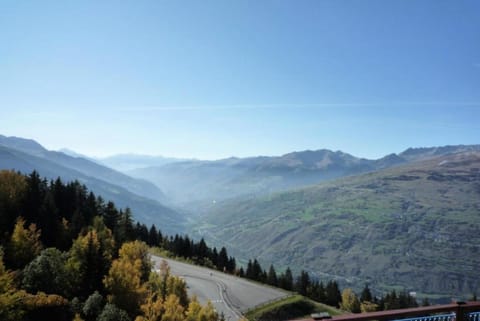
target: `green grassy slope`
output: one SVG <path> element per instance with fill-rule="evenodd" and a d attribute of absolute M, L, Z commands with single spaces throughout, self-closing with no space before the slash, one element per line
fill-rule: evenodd
<path fill-rule="evenodd" d="M 264 305 L 260 306 L 245 313 L 246 318 L 251 321 L 284 320 L 290 320 L 304 317 L 308 318 L 313 313 L 327 312 L 332 316 L 342 314 L 343 312 L 337 309 L 324 304 L 313 301 L 300 295 L 295 295 Z"/>
<path fill-rule="evenodd" d="M 266 264 L 273 263 L 279 268 L 289 266 L 296 270 L 305 269 L 325 278 L 337 277 L 344 282 L 360 288 L 367 281 L 377 290 L 386 290 L 393 286 L 422 293 L 437 294 L 447 297 L 462 294 L 468 295 L 480 287 L 478 269 L 480 262 L 480 152 L 468 152 L 445 156 L 365 175 L 344 178 L 312 187 L 261 198 L 220 203 L 193 229 L 215 243 L 227 244 L 237 256 L 245 258 L 257 257 Z"/>

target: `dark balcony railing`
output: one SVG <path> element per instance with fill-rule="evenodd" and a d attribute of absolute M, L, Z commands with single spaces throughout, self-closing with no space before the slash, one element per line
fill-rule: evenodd
<path fill-rule="evenodd" d="M 375 320 L 380 321 L 480 321 L 480 301 L 473 301 L 469 302 L 460 302 L 443 305 L 436 305 L 425 307 L 403 309 L 384 311 L 356 314 L 347 314 L 333 317 L 331 321 L 371 321 Z"/>
<path fill-rule="evenodd" d="M 468 321 L 480 321 L 480 312 L 470 312 L 468 315 Z"/>
<path fill-rule="evenodd" d="M 456 314 L 454 313 L 450 313 L 448 314 L 442 314 L 429 316 L 415 317 L 409 318 L 399 319 L 393 320 L 396 321 L 456 321 Z"/>

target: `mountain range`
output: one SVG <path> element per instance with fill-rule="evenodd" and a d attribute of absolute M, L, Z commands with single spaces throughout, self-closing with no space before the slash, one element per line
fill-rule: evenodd
<path fill-rule="evenodd" d="M 29 173 L 35 170 L 42 176 L 52 179 L 59 177 L 65 181 L 78 180 L 98 195 L 102 196 L 105 200 L 111 200 L 120 207 L 131 207 L 136 219 L 148 224 L 155 224 L 163 230 L 172 233 L 178 233 L 183 231 L 183 225 L 185 221 L 183 214 L 164 205 L 165 196 L 157 186 L 145 180 L 134 178 L 82 157 L 73 157 L 61 152 L 49 151 L 33 140 L 15 137 L 8 137 L 0 135 L 0 169 L 11 169 L 25 173 Z"/>
<path fill-rule="evenodd" d="M 359 289 L 367 283 L 379 293 L 393 289 L 414 291 L 431 299 L 450 298 L 461 295 L 470 295 L 478 290 L 480 283 L 478 273 L 480 245 L 480 153 L 477 146 L 455 148 L 412 149 L 398 155 L 410 163 L 373 172 L 337 179 L 312 186 L 266 196 L 218 202 L 191 228 L 214 244 L 224 244 L 239 258 L 255 257 L 265 264 L 273 263 L 282 268 L 289 266 L 298 272 L 304 269 L 324 279 L 337 279 L 344 285 Z"/>
<path fill-rule="evenodd" d="M 324 181 L 375 171 L 434 157 L 464 151 L 480 150 L 480 145 L 472 145 L 408 149 L 399 154 L 391 154 L 376 160 L 370 160 L 356 157 L 340 151 L 321 150 L 294 152 L 276 157 L 231 158 L 213 161 L 201 161 L 195 160 L 179 161 L 158 166 L 134 169 L 126 172 L 131 176 L 149 180 L 159 186 L 165 194 L 173 203 L 186 209 L 195 209 L 195 214 L 200 214 L 206 212 L 217 202 L 240 197 L 256 197 L 273 193 L 320 183 Z"/>
<path fill-rule="evenodd" d="M 100 159 L 84 156 L 67 149 L 62 152 L 49 151 L 33 140 L 0 136 L 0 169 L 13 169 L 26 173 L 36 170 L 43 176 L 54 179 L 59 176 L 65 181 L 78 180 L 104 199 L 114 201 L 118 206 L 131 208 L 136 219 L 147 224 L 154 223 L 167 234 L 188 233 L 196 238 L 204 237 L 212 246 L 225 246 L 241 262 L 255 257 L 265 266 L 272 263 L 279 269 L 289 267 L 297 273 L 303 269 L 321 279 L 336 279 L 343 285 L 359 289 L 367 283 L 377 292 L 405 289 L 433 299 L 449 298 L 476 292 L 480 285 L 478 274 L 480 244 L 480 145 L 463 145 L 409 149 L 374 160 L 359 158 L 341 151 L 322 150 L 293 152 L 280 156 L 262 156 L 246 158 L 231 158 L 213 161 L 189 160 L 129 154 Z"/>

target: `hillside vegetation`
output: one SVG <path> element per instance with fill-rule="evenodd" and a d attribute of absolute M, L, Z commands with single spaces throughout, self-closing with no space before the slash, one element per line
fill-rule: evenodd
<path fill-rule="evenodd" d="M 278 268 L 289 266 L 295 271 L 302 269 L 315 273 L 318 277 L 337 278 L 342 282 L 358 288 L 369 282 L 374 289 L 382 291 L 398 288 L 446 297 L 469 294 L 475 292 L 480 285 L 478 275 L 480 240 L 480 153 L 472 151 L 431 158 L 426 160 L 354 177 L 348 177 L 311 187 L 269 196 L 219 203 L 194 227 L 195 231 L 213 242 L 226 244 L 237 257 L 246 258 L 254 256 L 264 263 L 274 262 Z M 426 151 L 410 150 L 409 155 L 422 152 Z"/>
<path fill-rule="evenodd" d="M 49 183 L 35 172 L 27 176 L 11 171 L 0 171 L 0 321 L 24 321 L 41 320 L 64 321 L 114 321 L 181 320 L 204 321 L 216 321 L 220 319 L 211 302 L 202 307 L 196 298 L 188 298 L 186 282 L 179 277 L 171 275 L 168 265 L 165 261 L 160 264 L 159 273 L 152 271 L 153 265 L 149 255 L 147 243 L 154 241 L 156 246 L 162 235 L 153 225 L 149 231 L 144 224 L 134 223 L 130 209 L 120 210 L 110 200 L 107 204 L 77 182 L 63 183 L 59 178 Z"/>
<path fill-rule="evenodd" d="M 162 225 L 164 230 L 173 234 L 182 232 L 185 218 L 182 214 L 162 204 L 164 196 L 161 190 L 152 183 L 141 179 L 136 179 L 86 159 L 82 158 L 69 156 L 60 152 L 49 151 L 35 141 L 16 137 L 7 137 L 0 135 L 0 169 L 15 170 L 25 174 L 30 173 L 35 170 L 42 176 L 52 180 L 58 177 L 65 181 L 72 181 L 77 180 L 105 199 L 111 200 L 122 207 L 130 207 L 136 215 L 136 219 L 152 224 Z"/>
<path fill-rule="evenodd" d="M 313 313 L 326 312 L 333 316 L 334 315 L 338 315 L 342 313 L 342 311 L 331 307 L 308 299 L 300 295 L 293 295 L 282 300 L 271 303 L 257 308 L 246 313 L 246 317 L 251 321 L 283 320 L 289 320 L 308 316 Z"/>

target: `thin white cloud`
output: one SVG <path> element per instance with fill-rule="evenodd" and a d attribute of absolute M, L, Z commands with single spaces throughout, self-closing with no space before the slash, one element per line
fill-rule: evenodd
<path fill-rule="evenodd" d="M 321 108 L 344 107 L 390 107 L 423 106 L 467 106 L 480 107 L 480 102 L 464 102 L 460 101 L 456 102 L 450 101 L 396 101 L 394 102 L 382 103 L 378 102 L 336 103 L 327 103 L 297 104 L 243 104 L 221 105 L 200 105 L 159 106 L 139 106 L 123 107 L 119 110 L 129 112 L 133 111 L 135 112 L 142 111 L 146 112 L 163 111 L 185 111 L 230 110 L 268 109 L 311 108 Z"/>
<path fill-rule="evenodd" d="M 294 108 L 304 108 L 327 107 L 345 107 L 368 106 L 373 104 L 347 103 L 323 103 L 321 104 L 244 104 L 222 105 L 203 105 L 181 106 L 145 106 L 131 107 L 121 108 L 121 110 L 126 111 L 150 111 L 191 110 L 231 110 L 254 109 L 271 109 Z"/>

